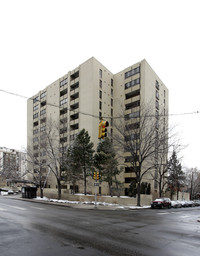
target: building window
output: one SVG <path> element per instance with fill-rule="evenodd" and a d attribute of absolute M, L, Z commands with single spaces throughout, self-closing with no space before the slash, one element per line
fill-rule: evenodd
<path fill-rule="evenodd" d="M 36 119 L 38 117 L 38 113 L 37 113 L 33 115 L 33 119 Z"/>
<path fill-rule="evenodd" d="M 42 115 L 46 113 L 46 109 L 43 109 L 40 113 L 40 115 Z"/>
<path fill-rule="evenodd" d="M 113 79 L 111 79 L 111 86 L 113 86 Z"/>
<path fill-rule="evenodd" d="M 63 127 L 65 128 L 60 129 L 60 134 L 63 134 L 67 132 L 67 127 Z"/>
<path fill-rule="evenodd" d="M 40 96 L 41 99 L 45 97 L 46 96 L 46 92 L 47 91 L 43 92 Z"/>
<path fill-rule="evenodd" d="M 159 103 L 156 99 L 155 105 L 158 110 L 159 108 Z"/>
<path fill-rule="evenodd" d="M 36 121 L 33 123 L 33 127 L 38 126 L 39 122 L 38 124 L 38 121 Z"/>
<path fill-rule="evenodd" d="M 125 105 L 125 108 L 126 110 L 140 106 L 140 100 L 136 101 L 135 101 Z"/>
<path fill-rule="evenodd" d="M 159 93 L 156 89 L 156 98 L 159 99 Z"/>
<path fill-rule="evenodd" d="M 41 124 L 46 122 L 46 118 L 44 118 L 40 120 L 40 122 Z"/>
<path fill-rule="evenodd" d="M 71 81 L 79 77 L 79 71 L 76 72 L 70 76 L 71 80 Z"/>
<path fill-rule="evenodd" d="M 132 118 L 136 118 L 140 116 L 140 112 L 138 111 L 125 115 L 125 119 L 127 120 Z"/>
<path fill-rule="evenodd" d="M 60 138 L 60 143 L 62 144 L 66 142 L 67 142 L 67 137 L 62 137 L 64 138 Z"/>
<path fill-rule="evenodd" d="M 61 87 L 68 83 L 68 78 L 65 79 L 60 82 L 60 87 Z"/>
<path fill-rule="evenodd" d="M 39 107 L 39 105 L 37 105 L 33 107 L 33 111 L 37 110 Z"/>
<path fill-rule="evenodd" d="M 40 129 L 41 132 L 44 132 L 46 130 L 46 126 L 42 126 Z"/>
<path fill-rule="evenodd" d="M 140 78 L 138 78 L 136 79 L 131 81 L 125 84 L 125 90 L 134 86 L 140 83 Z"/>
<path fill-rule="evenodd" d="M 68 102 L 68 99 L 66 98 L 60 101 L 60 106 Z"/>
<path fill-rule="evenodd" d="M 65 108 L 60 110 L 60 115 L 66 114 L 68 112 L 68 108 Z"/>
<path fill-rule="evenodd" d="M 39 102 L 39 96 L 38 96 L 33 99 L 33 103 L 37 102 L 38 100 Z"/>
<path fill-rule="evenodd" d="M 102 91 L 99 91 L 99 98 L 102 99 Z"/>
<path fill-rule="evenodd" d="M 111 97 L 113 97 L 113 89 L 111 87 Z"/>
<path fill-rule="evenodd" d="M 102 112 L 99 112 L 99 117 L 101 120 L 102 116 Z"/>
<path fill-rule="evenodd" d="M 102 71 L 103 70 L 99 69 L 99 77 L 102 78 Z"/>
<path fill-rule="evenodd" d="M 41 104 L 41 107 L 44 107 L 46 105 L 46 101 L 42 101 L 44 102 L 41 102 L 40 106 Z"/>
<path fill-rule="evenodd" d="M 102 103 L 103 102 L 99 101 L 99 109 L 102 110 Z"/>
<path fill-rule="evenodd" d="M 70 86 L 70 91 L 74 90 L 78 88 L 79 88 L 79 82 L 76 83 Z"/>
<path fill-rule="evenodd" d="M 111 126 L 113 126 L 113 118 L 111 118 Z"/>
<path fill-rule="evenodd" d="M 102 80 L 99 80 L 99 87 L 102 88 Z"/>
<path fill-rule="evenodd" d="M 113 118 L 113 109 L 111 107 L 111 115 Z"/>
<path fill-rule="evenodd" d="M 125 73 L 125 79 L 136 74 L 140 72 L 140 67 L 136 67 L 138 68 L 135 68 Z"/>
<path fill-rule="evenodd" d="M 39 146 L 38 145 L 34 145 L 33 148 L 33 150 L 38 150 Z"/>
<path fill-rule="evenodd" d="M 159 83 L 156 79 L 156 84 L 155 85 L 157 90 L 159 90 Z"/>
<path fill-rule="evenodd" d="M 36 130 L 33 130 L 33 134 L 37 134 L 38 133 L 38 129 L 34 129 Z"/>
<path fill-rule="evenodd" d="M 63 90 L 60 92 L 60 97 L 61 97 L 68 93 L 68 89 L 67 88 Z"/>
<path fill-rule="evenodd" d="M 140 95 L 140 90 L 135 90 L 125 95 L 125 98 L 126 100 Z"/>
<path fill-rule="evenodd" d="M 38 137 L 34 137 L 33 140 L 34 144 L 36 142 L 38 142 Z"/>
<path fill-rule="evenodd" d="M 111 99 L 111 105 L 113 108 L 113 99 Z"/>

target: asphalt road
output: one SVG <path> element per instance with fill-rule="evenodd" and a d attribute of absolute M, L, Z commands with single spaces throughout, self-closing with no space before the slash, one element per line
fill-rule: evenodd
<path fill-rule="evenodd" d="M 0 196 L 0 255 L 3 256 L 41 256 L 75 256 L 79 255 L 90 256 L 117 255 L 124 256 L 128 255 L 143 256 L 200 256 L 200 207 L 175 209 L 166 209 L 120 210 L 79 209 L 72 208 L 10 199 Z"/>

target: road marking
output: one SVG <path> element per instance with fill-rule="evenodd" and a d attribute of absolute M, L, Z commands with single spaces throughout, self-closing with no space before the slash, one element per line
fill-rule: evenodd
<path fill-rule="evenodd" d="M 15 206 L 10 206 L 10 207 L 21 210 L 26 210 L 26 208 L 19 207 Z"/>
<path fill-rule="evenodd" d="M 44 210 L 44 208 L 35 207 L 31 206 L 30 208 L 32 208 L 40 210 Z"/>
<path fill-rule="evenodd" d="M 169 214 L 169 212 L 164 212 L 160 213 L 156 213 L 159 215 L 162 215 Z"/>
<path fill-rule="evenodd" d="M 8 210 L 4 208 L 0 208 L 0 211 L 5 211 Z"/>

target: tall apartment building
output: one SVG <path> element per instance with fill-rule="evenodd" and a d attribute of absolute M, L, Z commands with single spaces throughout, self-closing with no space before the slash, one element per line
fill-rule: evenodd
<path fill-rule="evenodd" d="M 88 131 L 95 148 L 98 146 L 98 130 L 99 120 L 102 118 L 109 122 L 108 133 L 112 139 L 115 135 L 114 118 L 118 116 L 121 110 L 119 106 L 124 108 L 126 116 L 132 117 L 135 113 L 139 111 L 140 106 L 140 102 L 146 102 L 153 101 L 155 108 L 155 112 L 159 110 L 159 106 L 164 107 L 167 113 L 168 107 L 168 90 L 160 79 L 145 60 L 137 63 L 116 74 L 114 74 L 93 57 L 92 57 L 45 88 L 28 100 L 27 105 L 27 134 L 28 148 L 32 150 L 34 155 L 39 157 L 45 161 L 45 155 L 40 150 L 39 146 L 40 141 L 44 139 L 43 134 L 48 124 L 48 119 L 58 124 L 59 129 L 57 135 L 57 146 L 65 150 L 74 140 L 79 131 L 83 129 Z M 121 181 L 124 182 L 124 189 L 122 194 L 126 194 L 130 183 L 128 178 L 133 176 L 133 174 L 124 172 L 120 176 Z M 56 184 L 54 177 L 50 176 L 47 183 L 47 187 L 55 188 Z M 108 193 L 107 185 L 102 183 L 101 188 L 102 195 Z M 93 192 L 92 181 L 90 191 Z M 37 168 L 30 165 L 29 168 Z"/>
<path fill-rule="evenodd" d="M 0 147 L 0 175 L 8 179 L 19 178 L 20 178 L 25 174 L 26 170 L 26 153 L 13 149 L 9 149 L 4 147 Z"/>

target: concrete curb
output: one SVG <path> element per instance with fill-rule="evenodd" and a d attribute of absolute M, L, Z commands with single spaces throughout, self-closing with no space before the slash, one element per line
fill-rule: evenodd
<path fill-rule="evenodd" d="M 142 208 L 144 207 L 138 208 L 131 208 L 131 206 L 112 205 L 97 205 L 96 208 L 94 204 L 79 203 L 75 204 L 71 203 L 62 203 L 49 201 L 24 198 L 21 197 L 21 195 L 9 195 L 7 196 L 3 196 L 4 198 L 9 199 L 25 201 L 34 203 L 38 203 L 42 204 L 58 206 L 70 208 L 80 209 L 97 210 L 122 210 L 120 211 L 128 210 L 132 210 L 149 209 L 147 208 Z"/>

